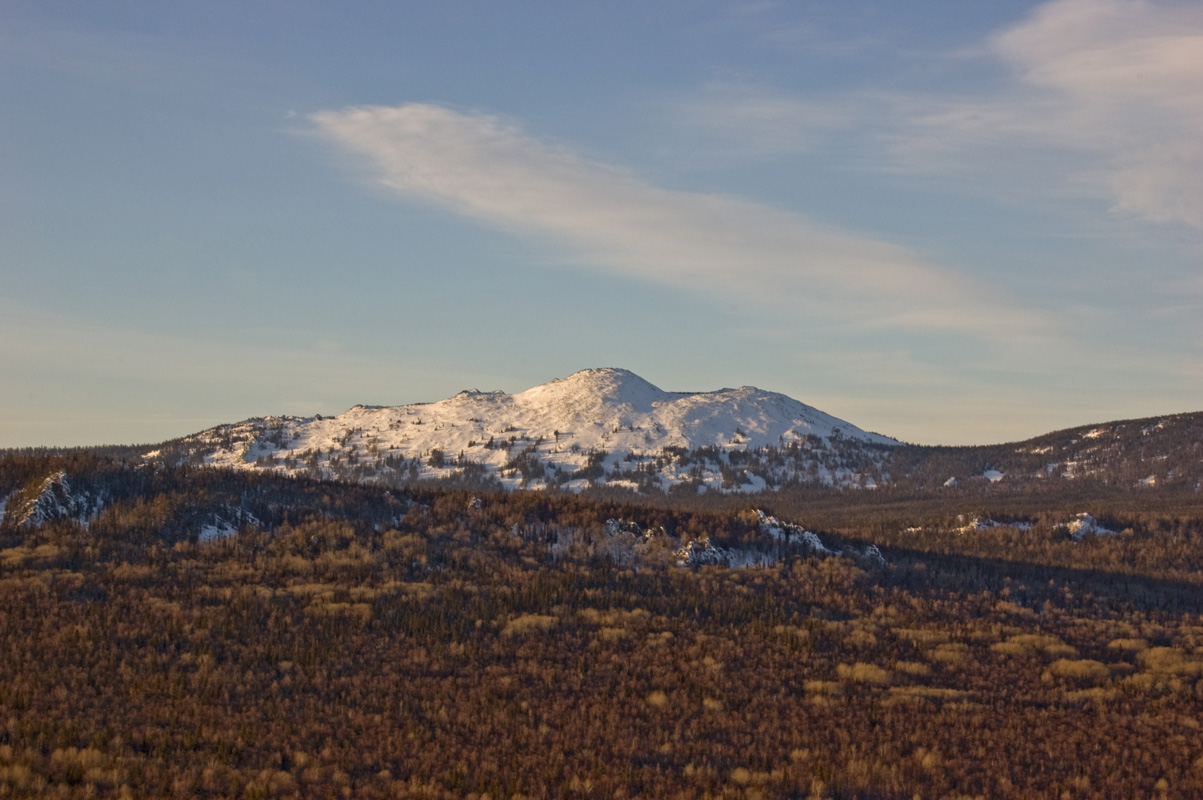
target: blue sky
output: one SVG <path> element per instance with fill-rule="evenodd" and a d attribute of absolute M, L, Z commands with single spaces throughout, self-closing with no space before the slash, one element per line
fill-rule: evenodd
<path fill-rule="evenodd" d="M 752 385 L 785 393 L 866 428 L 918 443 L 985 443 L 1021 439 L 1067 425 L 1203 409 L 1203 7 L 1196 3 L 1078 0 L 1030 2 L 512 2 L 157 2 L 55 3 L 8 0 L 0 6 L 0 446 L 152 442 L 254 415 L 336 413 L 352 405 L 435 401 L 464 388 L 519 390 L 591 366 L 625 366 L 669 391 Z"/>

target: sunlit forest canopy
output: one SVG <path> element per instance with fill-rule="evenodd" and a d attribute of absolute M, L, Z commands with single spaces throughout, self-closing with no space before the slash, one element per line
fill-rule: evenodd
<path fill-rule="evenodd" d="M 0 551 L 0 795 L 16 797 L 858 797 L 1194 797 L 1203 792 L 1203 513 L 1187 495 L 1166 495 L 1161 509 L 1146 495 L 992 495 L 966 490 L 937 499 L 873 494 L 777 495 L 772 507 L 717 506 L 704 496 L 655 500 L 536 492 L 485 493 L 434 487 L 403 490 L 202 469 L 154 469 L 79 454 L 0 459 L 4 513 Z M 682 564 L 682 549 L 700 544 L 763 557 L 744 566 Z M 765 536 L 766 521 L 814 533 L 827 549 Z M 1085 501 L 1093 514 L 1090 534 L 1073 527 Z M 885 563 L 863 556 L 876 544 Z"/>

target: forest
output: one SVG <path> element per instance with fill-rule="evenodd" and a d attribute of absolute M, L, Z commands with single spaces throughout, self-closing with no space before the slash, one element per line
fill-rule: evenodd
<path fill-rule="evenodd" d="M 1125 491 L 1087 480 L 1013 490 L 978 484 L 935 492 L 798 489 L 758 495 L 486 492 L 443 486 L 390 487 L 183 466 L 139 466 L 118 454 L 26 452 L 0 457 L 0 797 L 697 798 L 1190 798 L 1203 796 L 1203 497 L 1184 487 Z M 679 554 L 693 542 L 758 555 L 748 566 L 690 564 Z M 765 535 L 765 518 L 813 532 L 829 549 Z M 873 544 L 884 559 L 863 558 Z"/>

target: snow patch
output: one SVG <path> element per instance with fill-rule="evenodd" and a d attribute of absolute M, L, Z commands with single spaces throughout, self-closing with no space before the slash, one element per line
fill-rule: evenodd
<path fill-rule="evenodd" d="M 678 565 L 685 566 L 719 565 L 734 568 L 743 568 L 757 566 L 768 566 L 776 562 L 776 557 L 771 553 L 733 548 L 722 548 L 711 543 L 707 537 L 688 542 L 674 553 Z"/>
<path fill-rule="evenodd" d="M 1116 535 L 1116 531 L 1107 528 L 1099 524 L 1094 517 L 1085 511 L 1076 515 L 1075 519 L 1063 526 L 1070 534 L 1073 541 L 1080 541 L 1088 535 L 1101 536 L 1111 536 Z"/>
<path fill-rule="evenodd" d="M 203 525 L 198 532 L 197 540 L 201 543 L 206 543 L 225 539 L 237 534 L 243 525 L 260 526 L 261 522 L 256 516 L 241 508 L 226 508 L 212 516 L 210 520 Z"/>
<path fill-rule="evenodd" d="M 673 541 L 663 528 L 643 530 L 635 521 L 610 518 L 604 522 L 604 538 L 593 537 L 576 529 L 556 531 L 552 544 L 553 557 L 560 558 L 576 555 L 605 556 L 622 565 L 633 565 L 646 554 L 663 551 L 670 545 L 672 557 L 678 565 L 690 567 L 714 565 L 732 568 L 763 567 L 777 563 L 781 557 L 780 543 L 800 544 L 813 552 L 823 555 L 844 555 L 877 565 L 886 565 L 886 560 L 877 547 L 871 544 L 861 548 L 849 546 L 840 551 L 825 546 L 815 533 L 757 511 L 757 528 L 772 541 L 743 546 L 723 547 L 712 542 L 708 536 L 680 542 Z M 515 526 L 514 535 L 522 537 L 525 533 Z"/>
<path fill-rule="evenodd" d="M 851 557 L 883 567 L 887 562 L 879 548 L 872 544 L 859 548 L 850 545 L 840 550 L 831 548 L 824 544 L 817 534 L 798 525 L 782 521 L 757 509 L 759 531 L 778 541 L 802 544 L 817 554 L 836 556 L 842 555 Z"/>
<path fill-rule="evenodd" d="M 198 533 L 198 542 L 210 542 L 230 537 L 237 533 L 238 528 L 231 523 L 227 522 L 217 524 L 211 524 L 203 526 Z"/>
<path fill-rule="evenodd" d="M 974 516 L 964 525 L 956 529 L 961 534 L 967 533 L 980 532 L 996 528 L 1004 527 L 1027 532 L 1031 527 L 1031 523 L 1022 521 L 1004 522 L 978 516 Z M 962 521 L 966 518 L 960 514 L 957 520 Z"/>
<path fill-rule="evenodd" d="M 844 554 L 853 556 L 863 562 L 868 562 L 878 566 L 887 566 L 887 560 L 876 545 L 870 544 L 860 548 L 847 547 Z"/>
<path fill-rule="evenodd" d="M 833 550 L 824 545 L 818 535 L 800 526 L 784 522 L 757 509 L 759 530 L 776 540 L 789 543 L 800 543 L 808 547 L 815 552 L 830 555 L 840 555 L 839 551 Z"/>

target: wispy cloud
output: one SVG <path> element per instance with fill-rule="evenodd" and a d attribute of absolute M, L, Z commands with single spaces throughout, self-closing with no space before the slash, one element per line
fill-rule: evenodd
<path fill-rule="evenodd" d="M 1049 146 L 1077 154 L 1072 177 L 1080 185 L 1111 198 L 1114 210 L 1158 223 L 1181 223 L 1203 229 L 1203 89 L 1203 5 L 1136 0 L 1054 0 L 1036 9 L 1028 19 L 989 38 L 984 53 L 1009 68 L 1011 84 L 997 95 L 967 100 L 912 98 L 904 105 L 910 154 L 925 150 L 929 156 L 979 158 L 982 147 Z"/>
<path fill-rule="evenodd" d="M 710 82 L 674 105 L 675 122 L 695 140 L 712 141 L 719 155 L 759 157 L 854 147 L 855 161 L 836 155 L 845 166 L 917 175 L 974 177 L 973 187 L 1000 197 L 1028 195 L 1105 199 L 1115 213 L 1148 222 L 1180 224 L 1203 230 L 1203 9 L 1203 4 L 1141 0 L 1053 0 L 1035 8 L 1029 16 L 978 41 L 966 42 L 956 52 L 922 54 L 950 66 L 997 67 L 1003 71 L 991 88 L 974 92 L 907 90 L 891 77 L 880 85 L 866 84 L 837 98 L 799 95 L 747 81 Z"/>
<path fill-rule="evenodd" d="M 781 156 L 815 147 L 836 131 L 846 128 L 858 121 L 857 110 L 846 105 L 797 97 L 753 83 L 736 80 L 721 80 L 709 83 L 699 92 L 671 105 L 674 123 L 704 136 L 717 154 L 765 157 Z"/>
<path fill-rule="evenodd" d="M 587 160 L 563 148 L 537 140 L 497 117 L 422 104 L 394 107 L 359 107 L 316 113 L 311 118 L 319 132 L 342 149 L 367 159 L 379 184 L 414 200 L 437 205 L 487 225 L 561 242 L 570 258 L 591 266 L 666 284 L 763 302 L 778 311 L 786 309 L 854 324 L 982 331 L 984 321 L 1030 315 L 1010 308 L 986 288 L 929 263 L 905 248 L 842 230 L 824 227 L 798 215 L 736 197 L 676 191 L 655 186 L 628 171 Z"/>

